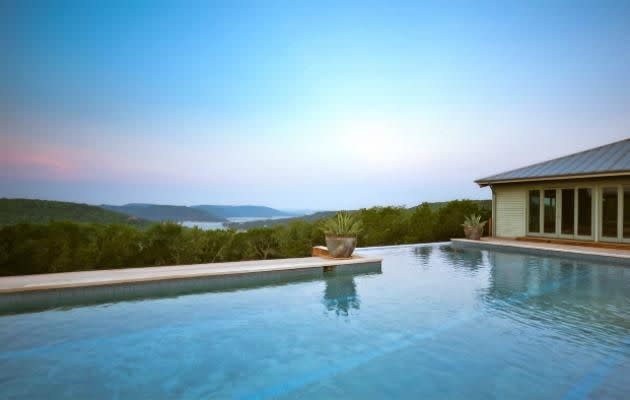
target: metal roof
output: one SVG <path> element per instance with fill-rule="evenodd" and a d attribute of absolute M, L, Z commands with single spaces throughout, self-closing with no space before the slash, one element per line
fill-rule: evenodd
<path fill-rule="evenodd" d="M 630 137 L 623 140 L 573 154 L 494 175 L 474 181 L 481 186 L 499 183 L 505 183 L 515 181 L 520 181 L 554 179 L 566 177 L 621 175 L 630 174 Z"/>

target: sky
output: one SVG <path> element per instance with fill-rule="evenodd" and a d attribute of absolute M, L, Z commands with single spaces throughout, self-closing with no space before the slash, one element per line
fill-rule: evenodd
<path fill-rule="evenodd" d="M 0 12 L 0 197 L 20 197 L 108 204 L 143 202 L 166 204 L 258 204 L 287 209 L 349 209 L 379 205 L 407 205 L 461 198 L 490 198 L 490 192 L 473 184 L 477 178 L 630 137 L 630 2 L 587 1 L 467 2 L 286 1 L 159 2 L 3 2 Z"/>

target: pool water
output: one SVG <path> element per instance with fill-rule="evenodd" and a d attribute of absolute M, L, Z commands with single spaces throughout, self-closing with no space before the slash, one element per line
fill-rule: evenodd
<path fill-rule="evenodd" d="M 0 316 L 0 397 L 15 399 L 113 399 L 204 399 L 217 398 L 258 399 L 275 398 L 326 399 L 330 398 L 535 399 L 630 398 L 630 268 L 560 258 L 456 248 L 444 244 L 359 250 L 363 253 L 384 257 L 380 273 L 326 273 L 322 279 L 298 279 L 247 289 L 214 291 Z"/>

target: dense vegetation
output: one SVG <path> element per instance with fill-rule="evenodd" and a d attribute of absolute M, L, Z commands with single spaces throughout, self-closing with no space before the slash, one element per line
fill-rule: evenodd
<path fill-rule="evenodd" d="M 2 198 L 0 201 L 0 225 L 8 225 L 20 223 L 45 223 L 55 221 L 91 222 L 105 224 L 117 223 L 122 224 L 128 224 L 136 226 L 148 226 L 149 222 L 136 219 L 122 213 L 104 209 L 100 207 L 91 205 L 76 203 L 56 201 L 25 199 L 10 199 Z"/>
<path fill-rule="evenodd" d="M 325 243 L 320 222 L 297 221 L 269 228 L 255 228 L 241 232 L 230 230 L 205 231 L 195 228 L 187 228 L 171 223 L 156 224 L 143 230 L 122 224 L 87 224 L 67 222 L 53 222 L 45 224 L 17 224 L 0 228 L 0 275 L 10 275 L 115 268 L 167 265 L 306 256 L 310 254 L 312 246 Z M 466 215 L 479 212 L 485 220 L 489 215 L 489 208 L 485 204 L 467 200 L 451 201 L 436 210 L 426 203 L 412 209 L 393 207 L 379 207 L 355 211 L 354 215 L 361 223 L 363 230 L 358 236 L 359 246 L 392 245 L 396 244 L 441 241 L 464 235 L 461 225 Z"/>
<path fill-rule="evenodd" d="M 277 219 L 270 219 L 228 224 L 231 228 L 238 230 L 245 230 L 253 228 L 270 227 L 289 224 L 295 221 L 303 221 L 314 222 L 325 218 L 329 218 L 335 215 L 337 211 L 320 211 L 313 214 L 306 215 L 289 218 Z M 448 202 L 432 202 L 430 203 L 424 203 L 418 206 L 409 208 L 408 210 L 411 214 L 416 208 L 429 205 L 431 211 L 436 212 L 450 203 Z M 490 210 L 491 206 L 491 200 L 468 200 L 466 201 L 477 206 L 479 210 Z M 399 208 L 400 212 L 404 212 L 405 208 Z"/>
<path fill-rule="evenodd" d="M 102 205 L 103 208 L 152 221 L 188 221 L 211 222 L 218 222 L 225 221 L 225 219 L 209 213 L 200 209 L 185 206 L 169 205 L 143 204 L 135 203 L 137 204 L 127 204 L 122 206 L 106 205 Z"/>

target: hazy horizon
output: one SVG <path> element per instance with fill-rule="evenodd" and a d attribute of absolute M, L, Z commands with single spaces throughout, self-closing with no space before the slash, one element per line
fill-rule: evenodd
<path fill-rule="evenodd" d="M 190 207 L 204 205 L 209 205 L 222 207 L 225 206 L 258 206 L 267 207 L 283 212 L 300 214 L 312 212 L 350 210 L 363 208 L 392 206 L 395 207 L 404 207 L 408 208 L 417 206 L 426 201 L 419 202 L 416 204 L 374 204 L 353 208 L 308 208 L 280 207 L 267 204 L 247 203 L 224 204 L 208 202 L 196 203 L 172 203 L 150 202 L 131 202 L 115 203 L 93 202 L 88 202 L 73 200 L 62 200 L 55 198 L 48 198 L 32 196 L 30 197 L 16 196 L 12 197 L 8 196 L 0 196 L 0 199 L 4 198 L 16 200 L 35 200 L 56 201 L 71 202 L 99 206 L 120 206 L 138 204 L 163 205 L 170 206 L 185 206 Z M 482 200 L 490 200 L 490 198 L 454 198 L 445 200 L 427 201 L 429 203 L 449 202 L 455 200 L 471 200 L 475 201 Z"/>
<path fill-rule="evenodd" d="M 172 4 L 110 2 L 92 7 L 84 3 L 62 2 L 34 7 L 19 3 L 5 5 L 0 15 L 3 38 L 0 47 L 6 61 L 0 69 L 0 197 L 36 198 L 99 204 L 125 203 L 259 205 L 282 209 L 353 209 L 378 205 L 416 205 L 422 202 L 490 198 L 490 190 L 477 188 L 474 179 L 630 137 L 630 1 L 532 2 L 524 4 L 411 2 L 258 2 L 197 4 L 187 7 Z"/>

